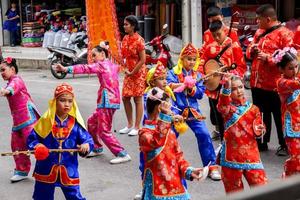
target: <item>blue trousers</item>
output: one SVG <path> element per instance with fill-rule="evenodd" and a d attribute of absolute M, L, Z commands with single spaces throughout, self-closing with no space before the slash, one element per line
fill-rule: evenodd
<path fill-rule="evenodd" d="M 33 199 L 36 200 L 54 200 L 54 195 L 56 184 L 52 184 L 44 183 L 37 181 L 36 181 L 33 195 Z M 75 186 L 60 186 L 63 192 L 66 199 L 67 200 L 86 200 L 81 194 L 79 185 Z"/>
<path fill-rule="evenodd" d="M 210 161 L 212 166 L 216 164 L 216 157 L 213 145 L 212 140 L 210 136 L 209 132 L 204 121 L 193 120 L 189 120 L 186 122 L 190 128 L 194 133 L 197 140 L 199 154 L 203 164 L 203 166 L 209 165 L 208 164 Z M 179 134 L 173 127 L 174 133 L 175 131 L 177 138 L 179 135 Z"/>

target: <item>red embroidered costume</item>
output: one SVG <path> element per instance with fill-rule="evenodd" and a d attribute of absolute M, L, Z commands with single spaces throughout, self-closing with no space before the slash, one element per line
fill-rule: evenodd
<path fill-rule="evenodd" d="M 155 199 L 160 200 L 185 200 L 189 199 L 189 195 L 182 184 L 181 179 L 185 178 L 189 180 L 191 179 L 191 174 L 193 169 L 183 157 L 183 153 L 180 148 L 175 135 L 171 129 L 171 116 L 161 113 L 160 112 L 158 121 L 145 120 L 145 126 L 139 132 L 139 141 L 140 149 L 143 153 L 145 162 L 144 176 L 143 183 L 144 187 L 143 191 L 144 195 L 144 200 L 150 200 Z"/>
<path fill-rule="evenodd" d="M 223 115 L 225 128 L 224 138 L 220 155 L 220 164 L 222 167 L 222 179 L 226 193 L 244 189 L 243 188 L 242 177 L 243 174 L 250 186 L 266 184 L 267 180 L 263 166 L 261 162 L 260 156 L 256 140 L 255 139 L 259 134 L 255 129 L 256 125 L 262 124 L 262 121 L 259 109 L 254 105 L 248 101 L 236 102 L 231 100 L 231 89 L 222 88 L 217 107 L 219 111 Z"/>
<path fill-rule="evenodd" d="M 286 160 L 285 165 L 285 176 L 289 176 L 300 172 L 300 161 L 299 157 L 300 153 L 300 112 L 299 114 L 300 106 L 300 76 L 298 73 L 298 77 L 292 79 L 288 79 L 283 77 L 279 79 L 277 83 L 278 87 L 278 91 L 281 101 L 282 117 L 283 127 L 283 131 L 288 149 L 289 154 L 290 158 Z"/>
<path fill-rule="evenodd" d="M 231 45 L 220 58 L 220 62 L 225 66 L 231 66 L 234 62 L 237 66 L 238 67 L 236 69 L 231 71 L 232 72 L 239 75 L 239 76 L 243 77 L 244 74 L 246 70 L 246 65 L 243 53 L 241 48 L 238 42 L 234 42 L 231 38 L 227 37 L 226 38 L 222 44 L 218 44 L 218 42 L 214 41 L 207 45 L 202 56 L 201 57 L 201 63 L 205 64 L 209 59 L 214 59 L 225 46 L 231 43 Z M 217 99 L 218 93 L 218 91 L 214 91 L 212 92 L 206 92 L 209 97 L 215 99 Z M 199 70 L 204 74 L 203 67 L 200 67 Z"/>

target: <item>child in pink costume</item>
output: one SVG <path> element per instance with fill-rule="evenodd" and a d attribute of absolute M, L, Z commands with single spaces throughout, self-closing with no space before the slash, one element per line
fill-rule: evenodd
<path fill-rule="evenodd" d="M 24 82 L 21 77 L 17 75 L 18 71 L 18 67 L 16 64 L 16 60 L 8 56 L 1 64 L 1 74 L 3 79 L 8 82 L 6 87 L 1 89 L 0 96 L 4 96 L 7 98 L 11 112 L 13 120 L 13 124 L 11 138 L 11 145 L 12 151 L 20 151 L 27 150 L 26 142 L 28 136 L 33 128 L 34 125 L 40 116 L 33 102 Z M 16 155 L 15 154 L 14 158 L 16 166 L 14 171 L 14 175 L 10 178 L 11 182 L 17 182 L 25 179 L 28 175 L 31 166 L 30 157 L 24 154 Z"/>
<path fill-rule="evenodd" d="M 112 127 L 112 122 L 113 116 L 116 110 L 120 108 L 120 97 L 118 75 L 119 70 L 119 66 L 112 63 L 107 59 L 108 55 L 108 43 L 101 42 L 100 45 L 95 47 L 92 51 L 92 56 L 94 63 L 89 65 L 85 65 L 81 64 L 73 66 L 64 67 L 60 64 L 56 65 L 56 70 L 75 74 L 97 74 L 99 80 L 100 86 L 98 91 L 97 108 L 95 112 L 89 118 L 87 123 L 89 132 L 92 136 L 95 144 L 95 149 L 87 156 L 90 157 L 99 155 L 102 153 L 103 149 L 101 142 L 101 139 L 105 144 L 116 157 L 109 162 L 112 164 L 116 164 L 132 160 L 128 154 L 111 131 Z"/>

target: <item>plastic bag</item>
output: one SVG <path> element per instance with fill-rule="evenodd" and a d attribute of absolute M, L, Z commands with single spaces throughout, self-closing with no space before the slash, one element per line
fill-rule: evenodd
<path fill-rule="evenodd" d="M 60 44 L 62 36 L 62 32 L 60 31 L 59 31 L 55 34 L 55 38 L 54 41 L 53 46 L 58 47 L 60 46 Z"/>
<path fill-rule="evenodd" d="M 48 48 L 48 46 L 53 46 L 54 41 L 55 37 L 55 32 L 48 32 L 47 44 L 46 42 Z"/>
<path fill-rule="evenodd" d="M 62 35 L 61 42 L 60 43 L 60 47 L 67 47 L 70 37 L 70 34 L 68 32 L 64 32 Z"/>

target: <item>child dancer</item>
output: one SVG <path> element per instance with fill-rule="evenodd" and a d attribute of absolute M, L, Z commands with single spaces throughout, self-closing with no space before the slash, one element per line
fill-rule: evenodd
<path fill-rule="evenodd" d="M 167 74 L 167 70 L 166 69 L 160 61 L 158 61 L 155 67 L 151 68 L 147 73 L 146 79 L 147 87 L 144 94 L 144 111 L 146 111 L 146 105 L 147 95 L 149 91 L 150 90 L 155 87 L 157 87 L 166 92 L 167 95 L 172 98 L 172 100 L 176 101 L 176 99 L 172 90 L 167 84 L 166 78 Z M 147 112 L 144 112 L 144 117 L 143 122 L 148 119 L 147 115 Z"/>
<path fill-rule="evenodd" d="M 48 149 L 60 149 L 64 150 L 71 149 L 78 149 L 80 155 L 85 156 L 93 149 L 93 140 L 85 128 L 84 122 L 79 111 L 74 96 L 73 89 L 68 83 L 63 83 L 57 86 L 54 93 L 54 98 L 49 103 L 49 108 L 39 120 L 28 138 L 27 142 L 29 149 L 41 152 L 48 152 Z M 33 175 L 36 180 L 33 196 L 33 200 L 42 200 L 40 199 L 54 200 L 54 192 L 56 186 L 61 187 L 66 199 L 79 200 L 86 200 L 81 195 L 79 185 L 79 179 L 77 153 L 65 152 L 52 152 L 54 153 L 45 154 L 38 157 Z"/>
<path fill-rule="evenodd" d="M 147 95 L 150 90 L 155 87 L 157 87 L 162 90 L 170 97 L 175 101 L 176 100 L 174 94 L 172 90 L 167 84 L 166 78 L 167 72 L 166 68 L 164 67 L 162 63 L 158 61 L 155 67 L 151 68 L 148 72 L 146 78 L 147 87 L 144 94 L 144 111 L 143 126 L 148 118 L 148 115 L 146 111 L 147 109 L 146 105 L 147 99 Z M 143 175 L 144 169 L 144 157 L 142 152 L 140 152 L 140 164 L 139 168 L 141 172 L 141 176 L 143 179 L 144 173 Z M 137 200 L 141 199 L 141 197 L 142 193 L 140 193 L 136 195 L 134 199 Z"/>
<path fill-rule="evenodd" d="M 102 154 L 103 148 L 101 143 L 101 139 L 104 143 L 116 157 L 109 162 L 112 164 L 116 164 L 129 161 L 131 160 L 131 158 L 111 131 L 112 127 L 113 116 L 116 110 L 120 108 L 120 97 L 118 75 L 119 70 L 119 66 L 112 63 L 108 60 L 108 50 L 109 48 L 108 43 L 101 42 L 101 46 L 96 46 L 92 51 L 92 55 L 94 63 L 90 65 L 85 65 L 81 64 L 73 66 L 68 67 L 64 67 L 59 64 L 56 66 L 56 70 L 76 74 L 90 74 L 92 73 L 97 74 L 99 80 L 100 86 L 98 91 L 97 108 L 93 115 L 89 117 L 87 122 L 88 126 L 88 131 L 92 136 L 95 144 L 95 148 L 88 157 L 92 157 Z"/>
<path fill-rule="evenodd" d="M 175 92 L 176 101 L 172 103 L 182 111 L 173 109 L 174 113 L 182 115 L 187 121 L 188 126 L 192 129 L 197 139 L 198 145 L 198 149 L 201 156 L 202 162 L 205 167 L 211 161 L 210 172 L 209 177 L 214 180 L 220 180 L 221 178 L 217 166 L 215 165 L 216 157 L 211 138 L 205 123 L 202 116 L 198 103 L 198 99 L 202 99 L 205 89 L 204 85 L 201 81 L 196 82 L 196 79 L 200 79 L 201 75 L 197 70 L 198 64 L 198 50 L 191 44 L 189 44 L 182 49 L 180 56 L 177 66 L 168 72 L 167 79 L 168 84 L 173 91 L 175 91 L 179 88 L 185 88 L 184 91 L 179 92 Z"/>
<path fill-rule="evenodd" d="M 231 78 L 228 74 L 224 76 L 225 84 L 221 90 L 219 101 L 217 107 L 224 119 L 224 124 L 225 128 L 224 137 L 220 154 L 220 164 L 222 167 L 222 179 L 226 193 L 243 190 L 242 176 L 244 175 L 250 186 L 267 184 L 267 180 L 263 166 L 261 161 L 256 138 L 262 135 L 265 130 L 262 120 L 262 115 L 257 107 L 244 99 L 244 87 L 240 77 L 235 75 Z"/>
<path fill-rule="evenodd" d="M 18 67 L 16 63 L 16 60 L 8 56 L 1 64 L 1 74 L 3 79 L 8 82 L 6 88 L 1 88 L 0 95 L 7 97 L 13 120 L 13 124 L 11 136 L 11 145 L 12 151 L 20 151 L 27 150 L 26 142 L 27 138 L 31 131 L 35 123 L 39 119 L 39 114 L 28 91 L 24 82 L 21 77 L 17 75 L 18 71 Z M 30 170 L 31 164 L 29 156 L 24 154 L 20 154 L 14 156 L 16 166 L 14 171 L 14 175 L 10 178 L 11 182 L 17 182 L 23 180 L 27 177 Z"/>
<path fill-rule="evenodd" d="M 183 158 L 183 153 L 180 148 L 175 135 L 172 131 L 171 127 L 172 121 L 180 121 L 184 119 L 181 116 L 177 115 L 172 116 L 172 112 L 170 108 L 170 104 L 166 102 L 168 95 L 162 90 L 156 87 L 149 91 L 147 101 L 147 108 L 148 118 L 145 122 L 144 128 L 139 131 L 139 141 L 140 149 L 143 153 L 145 161 L 145 166 L 143 184 L 143 200 L 161 199 L 168 200 L 185 200 L 190 199 L 185 187 L 181 184 L 181 179 L 184 178 L 188 180 L 200 179 L 202 174 L 202 169 L 190 167 L 189 163 Z"/>
<path fill-rule="evenodd" d="M 300 81 L 299 64 L 297 60 L 297 51 L 293 48 L 287 47 L 281 50 L 277 50 L 273 55 L 273 61 L 278 65 L 279 69 L 283 75 L 277 82 L 277 87 L 278 91 L 281 101 L 282 119 L 283 125 L 283 130 L 285 141 L 287 145 L 290 158 L 285 161 L 284 172 L 283 176 L 289 176 L 300 173 L 300 161 L 299 157 L 300 153 L 300 120 L 299 116 L 300 96 Z"/>

